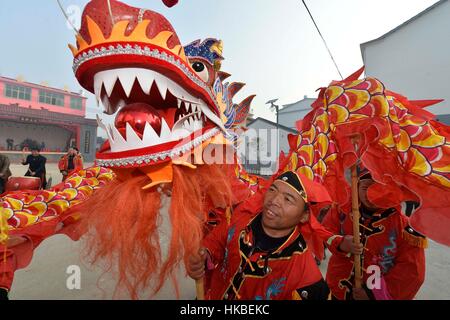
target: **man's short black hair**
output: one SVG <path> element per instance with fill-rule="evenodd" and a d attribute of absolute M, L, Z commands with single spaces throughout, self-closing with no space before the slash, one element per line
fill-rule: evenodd
<path fill-rule="evenodd" d="M 39 147 L 33 147 L 32 146 L 31 151 L 35 151 L 40 152 L 41 151 Z"/>

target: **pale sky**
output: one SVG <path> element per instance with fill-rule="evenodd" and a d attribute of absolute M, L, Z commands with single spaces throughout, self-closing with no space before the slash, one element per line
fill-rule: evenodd
<path fill-rule="evenodd" d="M 252 107 L 256 116 L 274 120 L 275 116 L 265 103 L 270 99 L 279 98 L 280 105 L 296 102 L 305 96 L 316 97 L 315 90 L 340 78 L 318 34 L 303 5 L 301 0 L 180 0 L 178 5 L 170 9 L 166 8 L 160 0 L 123 1 L 134 6 L 140 6 L 162 13 L 173 25 L 182 43 L 187 44 L 196 39 L 212 37 L 224 40 L 224 59 L 222 70 L 232 74 L 230 80 L 248 83 L 235 99 L 238 103 L 248 95 L 257 94 Z M 73 92 L 81 89 L 72 72 L 72 55 L 67 47 L 67 43 L 75 43 L 74 31 L 68 28 L 56 0 L 0 0 L 0 75 L 15 78 L 20 74 L 26 81 L 38 83 L 45 81 L 51 86 L 61 88 L 67 85 Z M 308 0 L 306 2 L 327 42 L 344 77 L 362 67 L 360 44 L 377 38 L 438 1 L 433 0 Z M 103 112 L 96 105 L 93 95 L 86 93 L 88 98 L 89 116 Z M 87 0 L 62 0 L 63 6 L 67 8 L 74 5 L 83 8 Z"/>

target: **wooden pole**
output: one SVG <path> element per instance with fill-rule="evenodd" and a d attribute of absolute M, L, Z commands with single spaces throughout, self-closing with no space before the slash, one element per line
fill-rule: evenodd
<path fill-rule="evenodd" d="M 196 280 L 196 292 L 197 300 L 205 300 L 204 291 L 204 278 L 200 278 L 202 279 Z"/>
<path fill-rule="evenodd" d="M 351 167 L 351 180 L 352 202 L 352 207 L 353 229 L 353 235 L 354 243 L 356 244 L 360 243 L 360 236 L 359 223 L 360 219 L 359 204 L 358 180 L 356 164 Z M 355 288 L 361 288 L 361 282 L 362 278 L 361 271 L 361 260 L 360 255 L 354 255 L 354 263 L 355 281 L 355 285 L 354 283 Z"/>
<path fill-rule="evenodd" d="M 197 280 L 196 281 L 196 294 L 197 300 L 205 300 L 204 287 L 204 277 L 201 278 Z M 201 249 L 196 251 L 199 252 L 200 256 L 203 257 L 207 254 L 206 253 L 205 249 Z M 205 259 L 204 267 L 206 268 L 206 261 Z"/>

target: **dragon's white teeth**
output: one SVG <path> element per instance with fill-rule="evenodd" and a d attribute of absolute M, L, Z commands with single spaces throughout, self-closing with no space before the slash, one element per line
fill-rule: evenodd
<path fill-rule="evenodd" d="M 112 134 L 112 130 L 110 126 L 105 126 L 105 130 L 108 137 L 108 141 L 109 140 L 111 144 L 115 142 L 114 141 Z"/>
<path fill-rule="evenodd" d="M 108 130 L 106 126 L 103 122 L 101 118 L 97 115 L 99 114 L 96 114 L 96 118 L 98 126 L 103 129 L 107 134 L 108 132 Z"/>
<path fill-rule="evenodd" d="M 104 98 L 103 96 L 102 103 L 105 111 L 103 112 L 109 115 L 112 115 L 115 111 L 112 107 L 109 101 L 108 97 L 105 96 Z"/>
<path fill-rule="evenodd" d="M 96 114 L 96 119 L 97 123 L 101 128 L 103 123 L 102 121 L 98 115 L 99 114 Z"/>
<path fill-rule="evenodd" d="M 201 104 L 200 107 L 203 114 L 215 124 L 216 124 L 225 134 L 226 130 L 220 118 L 213 113 L 205 104 Z"/>
<path fill-rule="evenodd" d="M 190 131 L 184 128 L 180 128 L 178 129 L 173 131 L 171 135 L 171 139 L 175 141 L 178 140 L 182 139 L 190 135 Z"/>
<path fill-rule="evenodd" d="M 118 78 L 118 75 L 115 73 L 108 72 L 101 75 L 102 81 L 108 97 L 111 97 L 114 87 Z"/>
<path fill-rule="evenodd" d="M 137 146 L 143 146 L 142 141 L 139 137 L 136 132 L 127 121 L 126 126 L 126 138 L 127 144 L 129 144 Z"/>
<path fill-rule="evenodd" d="M 200 121 L 196 121 L 196 130 L 198 130 L 202 129 L 203 125 L 201 121 L 199 120 Z"/>
<path fill-rule="evenodd" d="M 169 79 L 168 80 L 169 85 L 168 90 L 176 97 L 183 100 L 191 101 L 193 102 L 199 100 L 197 99 L 196 99 L 185 90 L 181 87 Z"/>
<path fill-rule="evenodd" d="M 160 136 L 161 140 L 166 141 L 170 138 L 171 132 L 171 131 L 168 125 L 165 120 L 165 119 L 162 118 L 161 125 L 161 132 Z"/>
<path fill-rule="evenodd" d="M 136 77 L 135 73 L 129 73 L 126 69 L 122 69 L 117 71 L 118 77 L 124 91 L 127 97 L 130 97 L 131 91 L 135 81 Z"/>
<path fill-rule="evenodd" d="M 184 100 L 184 104 L 186 112 L 189 113 L 190 109 L 190 104 L 185 101 Z"/>
<path fill-rule="evenodd" d="M 118 152 L 143 148 L 152 146 L 168 142 L 181 140 L 189 136 L 192 132 L 202 128 L 201 122 L 194 120 L 191 114 L 186 119 L 183 124 L 178 123 L 171 131 L 164 119 L 162 119 L 161 126 L 161 134 L 159 137 L 158 135 L 150 124 L 146 122 L 142 139 L 140 139 L 138 135 L 128 122 L 126 125 L 126 139 L 124 139 L 117 128 L 113 125 L 108 125 L 107 129 L 108 139 L 110 140 L 112 152 Z M 104 125 L 99 118 L 99 124 Z"/>
<path fill-rule="evenodd" d="M 200 130 L 202 127 L 201 122 L 200 122 L 196 120 L 194 120 L 193 125 L 194 131 Z"/>
<path fill-rule="evenodd" d="M 182 129 L 185 129 L 189 131 L 189 132 L 193 132 L 202 129 L 203 125 L 201 121 L 196 120 L 194 115 L 190 115 L 188 119 L 184 121 L 182 125 Z M 177 127 L 178 129 L 178 124 Z"/>
<path fill-rule="evenodd" d="M 186 90 L 170 79 L 159 73 L 152 70 L 139 68 L 126 68 L 122 69 L 115 69 L 97 73 L 94 78 L 94 89 L 97 96 L 101 95 L 102 83 L 109 97 L 110 97 L 116 83 L 117 79 L 119 79 L 126 94 L 129 95 L 136 79 L 137 79 L 143 91 L 147 94 L 149 94 L 153 83 L 156 83 L 158 89 L 162 97 L 165 99 L 168 91 L 169 91 L 176 97 L 185 101 L 188 101 L 192 103 L 200 103 L 199 99 L 195 98 L 190 94 Z"/>
<path fill-rule="evenodd" d="M 127 142 L 125 140 L 118 130 L 114 125 L 110 125 L 110 129 L 111 133 L 114 143 L 114 144 L 119 145 L 119 144 L 123 145 Z"/>
<path fill-rule="evenodd" d="M 181 107 L 182 100 L 178 99 L 177 100 L 177 106 L 179 110 Z"/>
<path fill-rule="evenodd" d="M 101 99 L 101 92 L 103 84 L 103 81 L 101 77 L 96 75 L 94 78 L 94 91 L 96 98 L 96 99 L 98 103 Z"/>
<path fill-rule="evenodd" d="M 136 69 L 135 71 L 136 77 L 143 92 L 149 95 L 151 90 L 152 85 L 154 81 L 154 78 L 153 73 L 148 70 L 140 69 Z"/>
<path fill-rule="evenodd" d="M 161 139 L 160 138 L 151 125 L 147 122 L 146 122 L 144 130 L 143 138 L 144 144 L 150 145 L 154 145 L 159 144 Z"/>
<path fill-rule="evenodd" d="M 107 127 L 108 131 L 107 129 L 107 132 L 110 137 L 112 141 L 111 143 L 115 143 L 116 140 L 114 135 L 113 132 L 113 127 L 110 123 Z"/>
<path fill-rule="evenodd" d="M 176 86 L 171 86 L 167 89 L 171 92 L 171 94 L 174 96 L 180 99 L 181 99 L 182 95 L 182 91 L 184 91 L 180 88 L 182 87 Z"/>
<path fill-rule="evenodd" d="M 167 93 L 167 92 L 169 85 L 169 79 L 157 73 L 155 73 L 155 81 L 161 96 L 165 101 Z"/>

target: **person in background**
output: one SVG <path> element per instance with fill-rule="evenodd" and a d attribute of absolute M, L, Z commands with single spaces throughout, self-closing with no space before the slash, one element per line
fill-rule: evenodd
<path fill-rule="evenodd" d="M 46 177 L 46 160 L 47 160 L 44 156 L 40 155 L 40 149 L 36 147 L 31 149 L 31 155 L 28 155 L 26 158 L 22 159 L 22 165 L 30 165 L 25 175 L 31 177 L 36 177 L 41 179 L 41 189 L 45 189 L 47 184 Z"/>
<path fill-rule="evenodd" d="M 8 151 L 12 151 L 14 148 L 14 140 L 10 138 L 8 138 L 7 140 L 6 138 L 7 145 L 7 149 Z"/>
<path fill-rule="evenodd" d="M 343 300 L 408 300 L 413 299 L 423 284 L 425 276 L 425 256 L 424 249 L 427 245 L 427 239 L 412 229 L 408 223 L 408 218 L 395 208 L 379 208 L 370 202 L 368 195 L 368 190 L 375 182 L 368 171 L 363 171 L 360 175 L 359 184 L 360 214 L 361 212 L 360 224 L 361 244 L 364 248 L 361 258 L 361 263 L 363 274 L 362 288 L 354 288 L 354 257 L 350 253 L 349 244 L 343 244 L 338 247 L 332 245 L 328 247 L 332 253 L 328 266 L 326 278 L 334 299 Z M 323 226 L 333 233 L 348 238 L 353 232 L 353 224 L 351 215 L 333 210 L 326 215 L 323 221 Z M 373 277 L 373 270 L 379 270 L 379 276 L 374 286 L 370 281 Z"/>
<path fill-rule="evenodd" d="M 63 177 L 62 181 L 65 181 L 69 175 L 70 176 L 73 173 L 83 169 L 83 158 L 78 149 L 76 148 L 69 148 L 67 154 L 61 157 L 58 164 L 58 167 Z"/>
<path fill-rule="evenodd" d="M 5 155 L 4 154 L 0 154 L 0 193 L 1 195 L 4 191 L 5 185 L 11 175 L 10 166 L 10 162 L 9 158 Z"/>

